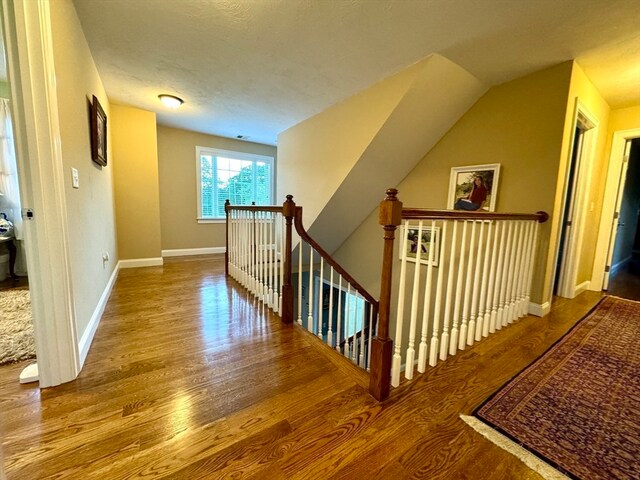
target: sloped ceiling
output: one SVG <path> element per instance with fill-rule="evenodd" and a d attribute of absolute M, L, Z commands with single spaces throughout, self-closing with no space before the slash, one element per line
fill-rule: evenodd
<path fill-rule="evenodd" d="M 637 0 L 529 0 L 507 1 L 449 0 L 343 0 L 321 1 L 299 0 L 73 0 L 110 100 L 156 112 L 160 124 L 231 137 L 244 134 L 252 141 L 274 144 L 278 133 L 431 54 L 440 52 L 490 86 L 575 57 L 613 108 L 640 104 L 640 11 Z M 166 111 L 156 99 L 161 92 L 179 95 L 187 103 L 178 111 Z"/>

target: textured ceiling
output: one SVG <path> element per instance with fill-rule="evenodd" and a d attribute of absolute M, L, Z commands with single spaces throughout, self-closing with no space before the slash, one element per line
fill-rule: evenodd
<path fill-rule="evenodd" d="M 497 84 L 575 57 L 610 105 L 617 108 L 640 104 L 640 8 L 637 0 L 284 0 L 73 0 L 110 101 L 157 112 L 160 124 L 230 137 L 245 135 L 252 141 L 274 144 L 278 133 L 432 53 L 437 52 L 454 61 L 488 84 Z M 156 99 L 161 92 L 181 96 L 186 102 L 179 111 L 167 111 Z"/>

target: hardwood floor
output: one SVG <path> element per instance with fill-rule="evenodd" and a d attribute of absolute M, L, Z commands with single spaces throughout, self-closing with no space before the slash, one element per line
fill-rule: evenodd
<path fill-rule="evenodd" d="M 521 462 L 482 438 L 457 417 L 468 412 L 545 350 L 598 301 L 599 293 L 587 292 L 573 300 L 558 299 L 547 318 L 528 317 L 395 389 L 388 400 L 380 404 L 367 394 L 368 376 L 300 328 L 282 325 L 279 318 L 255 303 L 238 284 L 224 276 L 223 255 L 167 259 L 164 266 L 124 270 L 120 273 L 82 373 L 76 381 L 40 392 L 35 386 L 21 386 L 15 381 L 23 365 L 0 367 L 0 431 L 7 479 L 73 478 L 77 479 L 182 478 L 349 479 L 541 479 Z"/>

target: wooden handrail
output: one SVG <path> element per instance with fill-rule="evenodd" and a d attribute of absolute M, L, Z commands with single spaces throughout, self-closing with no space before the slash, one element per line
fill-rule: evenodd
<path fill-rule="evenodd" d="M 256 205 L 229 205 L 229 210 L 251 211 L 255 212 L 259 211 L 264 212 L 269 212 L 282 213 L 284 207 L 275 205 L 262 206 Z"/>
<path fill-rule="evenodd" d="M 468 220 L 535 220 L 541 223 L 548 221 L 549 216 L 546 212 L 540 211 L 533 214 L 507 213 L 502 213 L 478 211 L 439 210 L 432 209 L 402 208 L 402 219 L 447 220 L 451 219 Z"/>
<path fill-rule="evenodd" d="M 328 264 L 354 287 L 356 291 L 360 293 L 374 308 L 374 319 L 379 307 L 379 302 L 363 287 L 329 254 L 314 240 L 309 235 L 305 229 L 302 222 L 302 207 L 296 206 L 294 221 L 295 228 L 300 237 L 308 243 L 317 252 L 321 255 Z"/>

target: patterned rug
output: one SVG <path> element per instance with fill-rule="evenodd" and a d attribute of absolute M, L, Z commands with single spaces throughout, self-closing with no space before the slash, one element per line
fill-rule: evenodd
<path fill-rule="evenodd" d="M 30 296 L 28 290 L 13 290 L 0 291 L 0 365 L 36 357 L 34 334 L 31 313 Z"/>
<path fill-rule="evenodd" d="M 606 297 L 563 337 L 532 364 L 507 383 L 473 413 L 476 417 L 517 444 L 517 448 L 531 452 L 570 478 L 585 480 L 640 479 L 640 302 L 611 297 Z M 551 474 L 546 478 L 561 478 Z"/>

